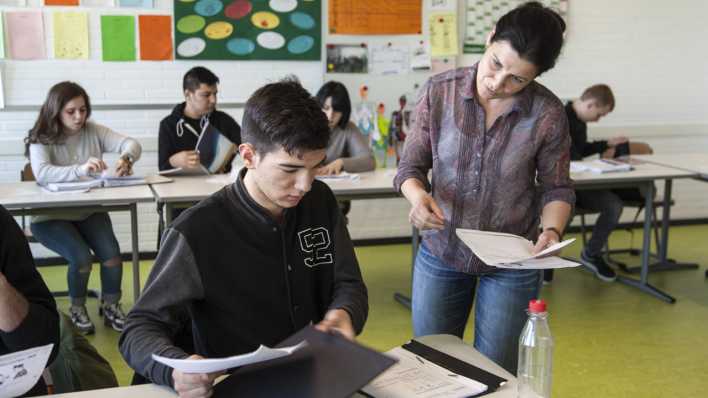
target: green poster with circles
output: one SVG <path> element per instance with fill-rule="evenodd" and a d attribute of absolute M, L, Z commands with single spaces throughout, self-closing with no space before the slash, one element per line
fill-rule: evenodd
<path fill-rule="evenodd" d="M 175 47 L 176 59 L 223 60 L 320 60 L 321 52 L 321 0 L 174 0 Z"/>

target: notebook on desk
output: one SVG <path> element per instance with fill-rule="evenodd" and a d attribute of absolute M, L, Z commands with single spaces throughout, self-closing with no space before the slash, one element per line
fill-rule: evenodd
<path fill-rule="evenodd" d="M 308 326 L 280 343 L 277 347 L 294 345 L 307 340 L 307 345 L 289 356 L 262 363 L 245 366 L 236 370 L 226 379 L 215 385 L 213 397 L 218 398 L 236 397 L 273 398 L 342 398 L 349 397 L 379 374 L 394 364 L 394 359 L 339 336 L 322 333 L 312 327 Z"/>

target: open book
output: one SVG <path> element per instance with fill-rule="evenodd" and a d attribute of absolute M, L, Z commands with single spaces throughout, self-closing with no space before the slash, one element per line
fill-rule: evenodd
<path fill-rule="evenodd" d="M 551 269 L 576 266 L 580 264 L 557 257 L 549 255 L 574 242 L 574 238 L 555 244 L 536 254 L 532 253 L 534 246 L 533 242 L 514 234 L 464 229 L 457 229 L 456 234 L 472 251 L 478 258 L 488 265 L 503 268 Z"/>
<path fill-rule="evenodd" d="M 595 173 L 624 172 L 633 170 L 632 165 L 627 163 L 609 159 L 597 159 L 590 161 L 572 161 L 570 165 L 570 172 L 583 172 L 587 171 Z"/>
<path fill-rule="evenodd" d="M 154 175 L 145 177 L 137 176 L 116 176 L 102 175 L 93 177 L 84 177 L 78 181 L 49 183 L 43 186 L 44 189 L 53 192 L 85 192 L 95 188 L 115 187 L 154 184 L 165 183 L 173 180 L 165 177 Z"/>
<path fill-rule="evenodd" d="M 203 129 L 199 137 L 194 150 L 199 154 L 200 164 L 198 167 L 190 168 L 175 168 L 159 172 L 160 175 L 206 175 L 223 172 L 225 168 L 232 159 L 236 149 L 236 145 L 232 142 L 218 130 L 208 123 Z"/>

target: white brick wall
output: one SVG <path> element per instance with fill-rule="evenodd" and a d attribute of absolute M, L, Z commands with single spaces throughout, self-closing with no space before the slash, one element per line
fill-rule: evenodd
<path fill-rule="evenodd" d="M 557 66 L 540 80 L 564 99 L 575 97 L 587 86 L 597 82 L 605 82 L 613 86 L 618 102 L 616 110 L 599 124 L 591 127 L 591 135 L 599 137 L 619 133 L 648 142 L 660 153 L 708 151 L 708 74 L 704 72 L 706 47 L 701 40 L 708 35 L 704 17 L 708 12 L 708 3 L 698 0 L 678 0 L 668 3 L 655 0 L 636 2 L 625 0 L 570 1 L 567 42 Z M 173 104 L 181 100 L 181 76 L 191 66 L 202 63 L 221 77 L 220 102 L 242 102 L 262 83 L 290 74 L 296 74 L 308 89 L 315 92 L 324 80 L 336 79 L 346 84 L 355 102 L 360 84 L 369 84 L 371 100 L 385 102 L 389 111 L 397 106 L 397 97 L 428 77 L 425 73 L 385 76 L 345 74 L 324 74 L 323 62 L 197 62 L 181 61 L 159 62 L 100 62 L 100 14 L 171 14 L 172 0 L 155 0 L 155 10 L 143 10 L 97 7 L 80 7 L 90 13 L 90 60 L 81 61 L 59 60 L 25 61 L 0 60 L 6 105 L 37 105 L 42 102 L 49 87 L 60 80 L 73 80 L 83 84 L 96 104 Z M 406 218 L 408 207 L 403 199 L 354 202 L 350 218 L 352 235 L 356 238 L 406 235 L 410 231 Z M 169 110 L 113 111 L 100 110 L 94 113 L 94 120 L 139 139 L 144 149 L 143 159 L 136 165 L 137 173 L 147 173 L 156 169 L 157 130 L 159 121 Z M 36 118 L 36 111 L 0 111 L 0 181 L 16 181 L 24 164 L 22 139 Z M 677 204 L 673 211 L 675 218 L 708 217 L 708 184 L 680 181 L 673 185 Z M 139 205 L 140 245 L 142 250 L 154 250 L 156 233 L 155 206 Z M 390 37 L 328 35 L 325 30 L 323 43 L 415 43 L 423 37 L 414 35 Z M 123 250 L 129 250 L 129 227 L 127 214 L 115 214 L 112 219 Z M 45 7 L 46 46 L 51 58 L 52 46 L 51 10 L 77 10 L 73 8 Z M 461 65 L 471 64 L 479 58 L 475 55 L 465 55 L 458 60 Z M 240 109 L 224 109 L 240 121 Z M 38 7 L 42 0 L 28 0 L 28 7 Z M 322 0 L 325 27 L 327 1 Z M 0 11 L 14 9 L 0 6 Z M 465 2 L 458 0 L 460 10 Z"/>

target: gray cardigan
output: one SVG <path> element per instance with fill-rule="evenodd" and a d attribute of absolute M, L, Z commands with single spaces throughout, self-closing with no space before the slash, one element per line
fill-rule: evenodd
<path fill-rule="evenodd" d="M 368 144 L 366 139 L 357 126 L 349 121 L 344 129 L 337 126 L 332 130 L 329 144 L 326 153 L 326 158 L 325 162 L 329 163 L 339 158 L 343 158 L 343 171 L 355 173 L 369 171 L 373 171 L 376 165 L 373 152 Z"/>
<path fill-rule="evenodd" d="M 109 128 L 102 125 L 88 121 L 79 133 L 66 136 L 63 143 L 47 145 L 36 143 L 29 145 L 30 160 L 33 173 L 37 182 L 41 185 L 54 182 L 62 182 L 75 181 L 87 175 L 80 167 L 91 157 L 101 159 L 104 152 L 113 152 L 118 153 L 122 156 L 130 156 L 134 162 L 140 158 L 141 152 L 141 146 L 136 140 L 115 132 Z M 39 222 L 52 219 L 77 220 L 85 219 L 91 213 L 79 213 L 73 212 L 58 215 L 34 217 L 33 222 Z"/>

